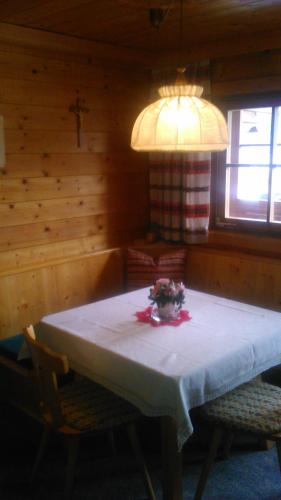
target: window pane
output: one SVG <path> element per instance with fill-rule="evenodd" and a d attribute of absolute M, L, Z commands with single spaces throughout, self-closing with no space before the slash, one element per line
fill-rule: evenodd
<path fill-rule="evenodd" d="M 242 164 L 268 164 L 269 162 L 270 148 L 269 146 L 240 146 L 239 151 L 239 163 Z"/>
<path fill-rule="evenodd" d="M 233 110 L 228 112 L 228 123 L 230 134 L 230 145 L 227 151 L 227 163 L 265 164 L 269 164 L 270 159 L 271 122 L 272 110 L 271 106 L 266 108 L 252 108 L 240 110 Z"/>
<path fill-rule="evenodd" d="M 281 103 L 279 106 L 257 107 L 250 107 L 242 109 L 233 109 L 228 112 L 228 123 L 230 144 L 227 150 L 227 157 L 224 169 L 220 165 L 218 171 L 220 176 L 218 189 L 221 194 L 224 190 L 225 197 L 224 214 L 222 210 L 221 198 L 218 196 L 218 223 L 226 218 L 240 220 L 243 228 L 272 229 L 272 225 L 276 224 L 276 229 L 281 231 Z M 252 224 L 255 220 L 267 224 Z M 225 179 L 225 186 L 222 185 Z"/>
<path fill-rule="evenodd" d="M 275 116 L 275 131 L 274 144 L 273 159 L 273 163 L 277 164 L 281 164 L 281 107 L 277 107 L 276 109 Z"/>
<path fill-rule="evenodd" d="M 281 167 L 277 167 L 273 169 L 272 178 L 272 210 L 271 221 L 281 223 Z"/>
<path fill-rule="evenodd" d="M 267 201 L 268 197 L 268 174 L 269 172 L 267 167 L 238 167 L 238 174 L 237 197 L 242 200 L 253 201 Z"/>
<path fill-rule="evenodd" d="M 226 184 L 226 207 L 225 216 L 229 218 L 247 219 L 254 220 L 267 221 L 268 191 L 268 183 L 269 167 L 228 167 L 227 169 Z"/>
<path fill-rule="evenodd" d="M 253 109 L 247 109 L 241 110 L 240 115 L 240 145 L 245 144 L 270 144 L 271 117 L 271 108 L 255 108 Z"/>

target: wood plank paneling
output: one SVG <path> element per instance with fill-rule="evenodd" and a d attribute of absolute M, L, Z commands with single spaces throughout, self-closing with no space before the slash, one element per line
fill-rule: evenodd
<path fill-rule="evenodd" d="M 71 132 L 75 131 L 75 120 L 73 114 L 69 113 L 68 109 L 65 107 L 60 108 L 56 107 L 34 106 L 6 104 L 0 104 L 0 113 L 5 116 L 5 124 L 6 130 L 23 130 L 30 131 L 48 131 Z M 83 125 L 84 132 L 119 132 L 124 130 L 124 126 L 130 128 L 139 106 L 130 106 L 127 104 L 121 109 L 116 109 L 112 107 L 94 108 L 91 113 L 84 114 Z"/>
<path fill-rule="evenodd" d="M 124 69 L 117 65 L 100 66 L 95 60 L 90 57 L 83 59 L 81 55 L 80 60 L 74 62 L 68 59 L 64 60 L 54 55 L 52 59 L 44 57 L 38 53 L 31 54 L 13 51 L 13 58 L 10 57 L 10 47 L 6 49 L 3 45 L 0 48 L 0 66 L 2 76 L 6 78 L 57 83 L 69 83 L 86 87 L 90 87 L 94 86 L 100 89 L 110 87 L 114 80 L 114 88 L 121 90 L 131 89 L 133 83 L 135 88 L 140 89 L 141 83 L 146 77 L 146 73 L 142 70 L 134 67 L 134 71 L 130 71 L 130 78 L 124 79 Z"/>
<path fill-rule="evenodd" d="M 241 56 L 232 56 L 220 58 L 212 61 L 211 67 L 212 93 L 215 95 L 221 96 L 256 93 L 263 92 L 280 91 L 281 85 L 281 50 L 268 51 L 258 52 Z"/>
<path fill-rule="evenodd" d="M 21 223 L 29 223 L 58 220 L 63 219 L 71 219 L 74 217 L 80 217 L 112 212 L 114 208 L 118 211 L 123 211 L 125 217 L 128 210 L 128 204 L 142 207 L 146 199 L 146 193 L 139 191 L 135 193 L 129 191 L 127 194 L 125 186 L 119 193 L 110 193 L 94 196 L 74 197 L 49 200 L 36 201 L 13 203 L 0 203 L 0 227 L 15 226 L 20 227 Z"/>
<path fill-rule="evenodd" d="M 255 53 L 258 51 L 272 50 L 281 48 L 281 34 L 280 27 L 276 27 L 276 29 L 270 29 L 270 26 L 264 26 L 265 29 L 260 33 L 256 35 L 251 34 L 247 29 L 243 31 L 242 37 L 234 36 L 223 38 L 217 38 L 214 40 L 205 41 L 205 43 L 198 44 L 193 46 L 187 45 L 183 56 L 186 63 L 197 62 L 204 59 L 214 60 L 221 57 L 227 58 L 233 55 Z M 157 66 L 162 68 L 169 67 L 176 67 L 178 63 L 178 50 L 171 51 L 167 50 L 157 56 Z M 155 64 L 153 64 L 151 68 L 155 68 Z"/>
<path fill-rule="evenodd" d="M 130 134 L 133 120 L 144 103 L 148 89 L 146 72 L 138 69 L 131 74 L 115 64 L 111 66 L 76 57 L 72 61 L 60 59 L 57 54 L 22 49 L 8 52 L 0 44 L 0 114 L 4 115 L 6 155 L 6 164 L 0 176 L 0 337 L 15 334 L 27 322 L 35 322 L 46 313 L 79 304 L 121 290 L 123 283 L 123 261 L 117 258 L 118 252 L 106 252 L 109 247 L 126 245 L 135 238 L 143 238 L 148 226 L 148 164 L 146 156 L 137 154 L 130 149 Z M 77 95 L 81 96 L 83 103 L 89 110 L 82 118 L 81 148 L 77 148 L 76 118 L 68 109 L 75 101 Z M 103 249 L 105 254 L 95 253 Z"/>
<path fill-rule="evenodd" d="M 48 243 L 38 245 L 35 240 L 35 247 L 25 247 L 1 253 L 1 260 L 0 275 L 5 276 L 8 274 L 16 274 L 25 270 L 29 270 L 36 267 L 40 267 L 44 266 L 48 263 L 63 261 L 64 257 L 68 259 L 72 257 L 92 254 L 97 251 L 105 250 L 109 248 L 131 245 L 133 240 L 139 240 L 143 237 L 142 217 L 138 216 L 130 225 L 126 225 L 126 230 L 122 229 L 121 224 L 115 223 L 115 219 L 111 216 L 111 223 L 108 230 L 95 232 L 92 228 L 89 232 L 94 235 L 84 237 L 80 235 L 77 239 L 60 240 L 50 239 Z M 140 221 L 138 227 L 136 220 Z"/>
<path fill-rule="evenodd" d="M 120 64 L 132 64 L 136 65 L 139 63 L 144 64 L 150 62 L 150 58 L 146 52 L 123 47 L 116 47 L 111 44 L 105 44 L 98 42 L 60 35 L 56 33 L 44 32 L 10 24 L 0 22 L 0 41 L 4 44 L 11 44 L 17 46 L 16 53 L 21 52 L 21 49 L 33 50 L 36 55 L 40 49 L 50 56 L 55 55 L 56 60 L 60 55 L 62 59 L 68 59 L 72 60 L 76 58 L 80 60 L 86 56 L 86 60 L 90 57 L 97 61 L 106 61 L 116 65 L 116 61 Z"/>
<path fill-rule="evenodd" d="M 53 221 L 44 221 L 40 223 L 23 224 L 18 227 L 10 226 L 1 228 L 0 235 L 0 242 L 2 250 L 0 268 L 3 261 L 3 253 L 6 250 L 12 250 L 17 252 L 20 248 L 27 248 L 36 245 L 41 245 L 64 241 L 75 238 L 83 238 L 105 233 L 115 233 L 119 231 L 123 232 L 128 231 L 128 237 L 130 237 L 130 233 L 135 229 L 139 231 L 143 230 L 143 218 L 145 218 L 145 210 L 143 206 L 132 209 L 130 213 L 116 212 L 104 213 L 90 216 L 74 217 L 67 219 L 61 219 Z M 40 246 L 40 253 L 43 251 Z M 64 243 L 65 247 L 68 244 Z"/>
<path fill-rule="evenodd" d="M 271 51 L 257 52 L 253 54 L 235 56 L 231 56 L 227 58 L 217 59 L 213 64 L 212 79 L 217 82 L 220 81 L 233 81 L 240 80 L 242 75 L 246 78 L 251 78 L 272 75 L 280 75 L 281 71 L 281 50 L 273 50 Z"/>
<path fill-rule="evenodd" d="M 118 49 L 132 47 L 143 49 L 152 52 L 157 49 L 164 55 L 169 48 L 178 51 L 178 40 L 180 9 L 180 2 L 165 2 L 158 0 L 106 0 L 102 2 L 81 0 L 65 2 L 52 0 L 30 4 L 19 6 L 18 0 L 10 0 L 9 6 L 5 3 L 0 12 L 0 20 L 9 23 L 41 29 L 51 32 L 73 35 L 78 38 L 97 40 L 113 45 L 115 49 L 115 55 L 118 59 Z M 280 4 L 278 0 L 197 0 L 183 3 L 184 29 L 182 47 L 188 47 L 191 54 L 204 44 L 217 44 L 217 50 L 226 46 L 229 39 L 238 46 L 242 46 L 244 36 L 251 36 L 256 39 L 252 43 L 258 43 L 263 40 L 265 33 L 279 29 L 281 20 Z M 148 10 L 152 7 L 169 8 L 169 15 L 166 22 L 162 23 L 160 31 L 153 29 L 149 21 Z M 49 43 L 58 45 L 57 38 L 49 36 Z M 133 54 L 127 49 L 123 58 Z M 47 32 L 45 38 L 39 37 L 39 43 L 46 39 Z M 15 37 L 20 35 L 15 31 Z M 21 40 L 26 40 L 22 34 Z M 15 9 L 10 8 L 15 4 Z"/>
<path fill-rule="evenodd" d="M 83 152 L 93 152 L 100 153 L 115 151 L 122 151 L 127 150 L 130 137 L 128 130 L 126 135 L 122 132 L 96 132 L 90 133 L 84 132 L 81 136 L 81 144 L 79 149 L 77 143 L 77 132 L 37 131 L 31 131 L 33 132 L 23 131 L 7 130 L 5 134 L 6 147 L 7 153 L 19 152 L 43 154 L 46 153 L 75 153 L 80 150 Z"/>
<path fill-rule="evenodd" d="M 84 99 L 91 108 L 103 108 L 115 106 L 120 109 L 120 102 L 124 99 L 124 107 L 128 101 L 131 107 L 134 98 L 139 94 L 138 99 L 140 106 L 146 102 L 147 96 L 147 88 L 143 87 L 141 95 L 137 86 L 114 86 L 114 80 L 113 78 L 110 85 L 106 83 L 102 87 L 98 86 L 93 93 L 93 86 L 81 85 L 78 86 L 69 79 L 68 80 L 67 74 L 62 82 L 46 82 L 42 81 L 38 82 L 34 81 L 1 77 L 0 101 L 4 103 L 35 105 L 42 106 L 64 107 L 67 109 L 75 98 L 77 93 Z M 126 74 L 123 78 L 127 78 Z"/>
<path fill-rule="evenodd" d="M 6 155 L 7 159 L 5 168 L 0 171 L 0 176 L 7 178 L 23 178 L 40 177 L 55 177 L 59 174 L 62 176 L 89 175 L 94 174 L 109 174 L 116 173 L 133 175 L 138 172 L 147 173 L 147 157 L 144 155 L 136 155 L 136 153 L 131 151 L 115 151 L 108 153 L 85 153 L 77 151 L 75 154 L 68 153 L 54 154 L 46 153 L 40 154 L 12 153 Z"/>
<path fill-rule="evenodd" d="M 242 252 L 226 250 L 220 250 L 196 247 L 189 247 L 187 263 L 187 282 L 190 287 L 214 294 L 281 311 L 281 262 L 280 258 L 270 258 L 248 255 Z"/>
<path fill-rule="evenodd" d="M 20 179 L 6 178 L 0 179 L 0 201 L 27 201 L 47 198 L 48 199 L 65 197 L 70 196 L 85 196 L 93 194 L 105 194 L 109 180 L 106 176 L 100 175 L 95 175 L 91 176 L 77 176 L 41 178 L 24 178 Z"/>
<path fill-rule="evenodd" d="M 23 9 L 17 0 L 10 0 L 7 10 L 10 14 L 6 18 L 5 9 L 0 8 L 0 19 L 6 21 L 0 24 L 0 40 L 4 43 L 14 43 L 18 54 L 25 48 L 34 57 L 39 48 L 53 52 L 56 59 L 67 60 L 71 63 L 73 59 L 81 62 L 82 56 L 85 63 L 92 54 L 94 59 L 107 59 L 112 64 L 127 62 L 153 68 L 157 65 L 174 67 L 178 66 L 178 37 L 180 2 L 169 3 L 170 10 L 167 22 L 163 23 L 160 30 L 153 29 L 149 21 L 148 11 L 149 7 L 163 7 L 163 2 L 157 0 L 146 2 L 139 0 L 119 1 L 107 0 L 102 3 L 94 1 L 78 4 L 74 9 L 63 3 L 56 1 L 48 2 L 42 2 L 34 8 Z M 183 30 L 182 52 L 184 61 L 189 62 L 237 54 L 242 54 L 281 47 L 280 29 L 281 15 L 279 0 L 233 0 L 203 1 L 184 2 L 184 23 L 189 28 Z M 77 38 L 58 35 L 59 32 L 73 35 Z M 23 27 L 24 25 L 39 29 L 33 31 Z M 142 50 L 136 50 L 132 48 L 137 46 Z M 18 26 L 6 23 L 15 22 Z M 90 40 L 99 40 L 99 43 Z"/>
<path fill-rule="evenodd" d="M 136 238 L 143 238 L 148 226 L 148 164 L 146 155 L 136 153 L 129 149 L 130 133 L 134 117 L 148 101 L 148 83 L 146 71 L 140 70 L 127 71 L 118 64 L 131 59 L 133 52 L 127 51 L 119 62 L 116 56 L 120 49 L 113 50 L 115 62 L 109 65 L 90 58 L 94 44 L 75 40 L 67 46 L 69 40 L 55 35 L 41 34 L 38 39 L 44 51 L 35 46 L 36 36 L 29 44 L 27 32 L 7 27 L 0 36 L 7 41 L 17 34 L 12 45 L 0 45 L 0 114 L 4 115 L 7 158 L 6 167 L 0 171 L 0 337 L 17 333 L 26 322 L 35 322 L 44 314 L 75 305 L 122 290 L 123 260 L 117 250 L 108 251 L 109 247 L 127 245 Z M 280 308 L 280 260 L 246 254 L 198 247 L 189 250 L 187 281 L 189 286 L 274 308 Z M 212 91 L 218 96 L 248 92 L 265 91 L 280 88 L 280 51 L 248 55 L 242 59 L 228 56 L 212 61 Z M 83 116 L 82 147 L 77 147 L 75 116 L 68 111 L 78 95 L 90 111 Z M 248 50 L 253 53 L 255 41 L 249 40 Z M 219 47 L 222 55 L 226 53 L 225 47 Z M 200 46 L 193 56 L 198 59 Z M 17 39 L 21 41 L 21 47 L 15 43 Z M 238 42 L 238 54 L 242 50 Z M 160 56 L 156 64 L 162 64 Z"/>
<path fill-rule="evenodd" d="M 248 78 L 232 81 L 219 82 L 213 83 L 212 87 L 213 95 L 223 96 L 243 94 L 248 94 L 262 92 L 280 91 L 281 82 L 281 78 L 279 74 L 279 76 L 272 76 L 253 78 L 252 79 Z"/>
<path fill-rule="evenodd" d="M 260 256 L 279 258 L 281 257 L 281 238 L 270 236 L 272 237 L 266 236 L 256 235 L 252 233 L 242 233 L 219 230 L 209 230 L 208 243 L 212 247 L 228 248 L 234 251 L 238 249 L 244 252 L 254 254 L 255 252 Z"/>
<path fill-rule="evenodd" d="M 79 305 L 107 296 L 123 292 L 123 260 L 120 256 L 120 250 L 112 250 L 107 252 L 98 253 L 88 257 L 82 257 L 51 265 L 0 277 L 0 331 L 3 336 L 21 331 L 23 326 L 31 322 L 37 322 L 47 313 L 57 311 Z"/>
<path fill-rule="evenodd" d="M 124 182 L 117 173 L 110 175 L 97 174 L 81 176 L 51 177 L 44 178 L 24 177 L 20 179 L 14 178 L 0 178 L 0 201 L 5 202 L 29 201 L 36 200 L 83 196 L 106 194 L 108 191 L 117 193 L 121 190 L 122 194 Z M 138 191 L 144 191 L 146 185 L 143 173 L 140 172 L 133 175 L 127 175 L 127 185 L 131 190 Z"/>

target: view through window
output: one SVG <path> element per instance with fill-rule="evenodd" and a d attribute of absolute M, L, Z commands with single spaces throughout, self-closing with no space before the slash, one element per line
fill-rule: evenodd
<path fill-rule="evenodd" d="M 224 218 L 229 219 L 234 219 L 265 222 L 275 224 L 281 224 L 281 106 L 274 106 L 270 107 L 259 107 L 244 109 L 232 110 L 228 111 L 228 122 L 230 138 L 230 142 L 227 152 L 225 186 L 225 211 Z"/>

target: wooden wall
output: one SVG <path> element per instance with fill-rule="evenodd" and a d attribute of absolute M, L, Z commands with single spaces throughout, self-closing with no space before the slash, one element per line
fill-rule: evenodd
<path fill-rule="evenodd" d="M 199 247 L 193 246 L 188 249 L 186 280 L 188 286 L 195 289 L 209 293 L 276 310 L 281 312 L 281 258 L 257 255 L 252 254 L 235 249 Z"/>
<path fill-rule="evenodd" d="M 145 71 L 131 67 L 135 54 L 113 52 L 110 59 L 108 47 L 104 60 L 102 48 L 98 47 L 98 59 L 88 47 L 84 51 L 84 42 L 51 35 L 51 43 L 48 49 L 49 34 L 43 33 L 29 45 L 29 30 L 24 29 L 17 37 L 14 28 L 9 27 L 2 42 L 0 32 L 0 114 L 4 115 L 7 158 L 6 168 L 0 173 L 0 338 L 17 333 L 25 323 L 38 321 L 44 314 L 76 305 L 123 290 L 123 260 L 119 248 L 137 239 L 143 238 L 148 226 L 148 166 L 146 156 L 129 150 L 130 131 L 135 116 L 147 102 L 148 79 Z M 239 234 L 229 247 L 214 234 L 211 245 L 222 245 L 216 248 L 191 247 L 187 267 L 187 283 L 196 288 L 275 308 L 280 308 L 280 252 L 271 258 L 259 251 L 263 246 L 262 239 L 248 243 L 252 252 L 251 256 L 239 251 Z M 239 94 L 281 89 L 281 49 L 212 59 L 212 90 L 216 98 Z M 68 111 L 78 95 L 90 112 L 84 114 L 81 149 L 77 147 L 75 116 Z"/>
<path fill-rule="evenodd" d="M 123 292 L 123 261 L 121 251 L 117 249 L 110 249 L 88 255 L 83 255 L 50 262 L 40 266 L 36 266 L 14 272 L 8 272 L 0 277 L 0 298 L 1 332 L 3 337 L 20 332 L 23 326 L 31 322 L 35 323 L 48 313 L 70 308 L 101 298 Z"/>
<path fill-rule="evenodd" d="M 281 311 L 281 237 L 270 238 L 262 236 L 224 231 L 209 231 L 209 245 L 204 248 L 200 246 L 189 247 L 187 267 L 187 283 L 192 287 L 212 293 L 271 308 Z M 231 96 L 249 95 L 262 93 L 279 92 L 281 97 L 281 49 L 276 49 L 240 55 L 230 55 L 212 60 L 211 65 L 211 74 L 212 94 L 218 100 L 227 99 Z"/>
<path fill-rule="evenodd" d="M 235 55 L 214 59 L 211 63 L 211 71 L 212 93 L 214 97 L 224 97 L 245 94 L 257 94 L 263 92 L 270 92 L 274 91 L 281 92 L 281 49 L 277 49 L 271 50 L 266 50 L 249 54 Z"/>
<path fill-rule="evenodd" d="M 4 115 L 6 152 L 6 167 L 0 174 L 0 337 L 16 333 L 26 322 L 37 321 L 43 314 L 80 303 L 116 290 L 120 274 L 119 264 L 114 277 L 114 259 L 107 253 L 91 262 L 87 257 L 84 264 L 79 258 L 100 250 L 122 245 L 144 235 L 148 222 L 148 168 L 146 156 L 135 153 L 129 149 L 131 126 L 137 114 L 147 101 L 148 79 L 145 71 L 135 69 L 131 72 L 123 62 L 102 62 L 101 53 L 98 61 L 87 51 L 77 54 L 13 44 L 0 43 L 0 115 Z M 77 147 L 76 124 L 75 115 L 68 110 L 78 97 L 83 100 L 83 104 L 89 111 L 84 113 L 81 149 Z M 104 286 L 101 283 L 106 261 L 109 265 Z M 97 273 L 101 282 L 97 286 Z M 109 275 L 113 283 L 109 287 Z M 70 283 L 75 290 L 69 289 Z"/>
<path fill-rule="evenodd" d="M 248 235 L 210 231 L 208 240 L 208 244 L 194 245 L 187 245 L 187 251 L 185 281 L 187 288 L 191 288 L 217 295 L 276 310 L 281 312 L 281 239 L 253 237 Z M 151 244 L 138 245 L 137 249 L 156 258 L 161 254 L 175 251 L 179 247 L 174 244 L 155 243 Z"/>

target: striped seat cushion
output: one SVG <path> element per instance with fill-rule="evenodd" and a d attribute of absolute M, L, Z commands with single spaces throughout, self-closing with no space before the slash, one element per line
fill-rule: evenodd
<path fill-rule="evenodd" d="M 81 376 L 76 379 L 73 383 L 65 385 L 60 391 L 62 413 L 65 419 L 65 423 L 71 427 L 80 431 L 101 430 L 107 430 L 122 424 L 125 424 L 136 421 L 140 414 L 136 408 L 119 397 L 101 386 Z"/>
<path fill-rule="evenodd" d="M 158 278 L 169 278 L 178 282 L 184 281 L 185 277 L 186 255 L 186 249 L 180 249 L 173 252 L 161 255 L 157 258 L 155 258 L 142 252 L 132 249 L 128 249 L 127 254 L 127 274 L 126 278 L 127 284 L 127 290 L 130 291 L 152 285 Z"/>
<path fill-rule="evenodd" d="M 242 385 L 220 397 L 204 405 L 201 410 L 203 416 L 208 419 L 220 425 L 236 429 L 252 432 L 256 434 L 267 435 L 273 434 L 281 431 L 281 388 L 265 383 L 258 381 L 253 381 Z"/>

